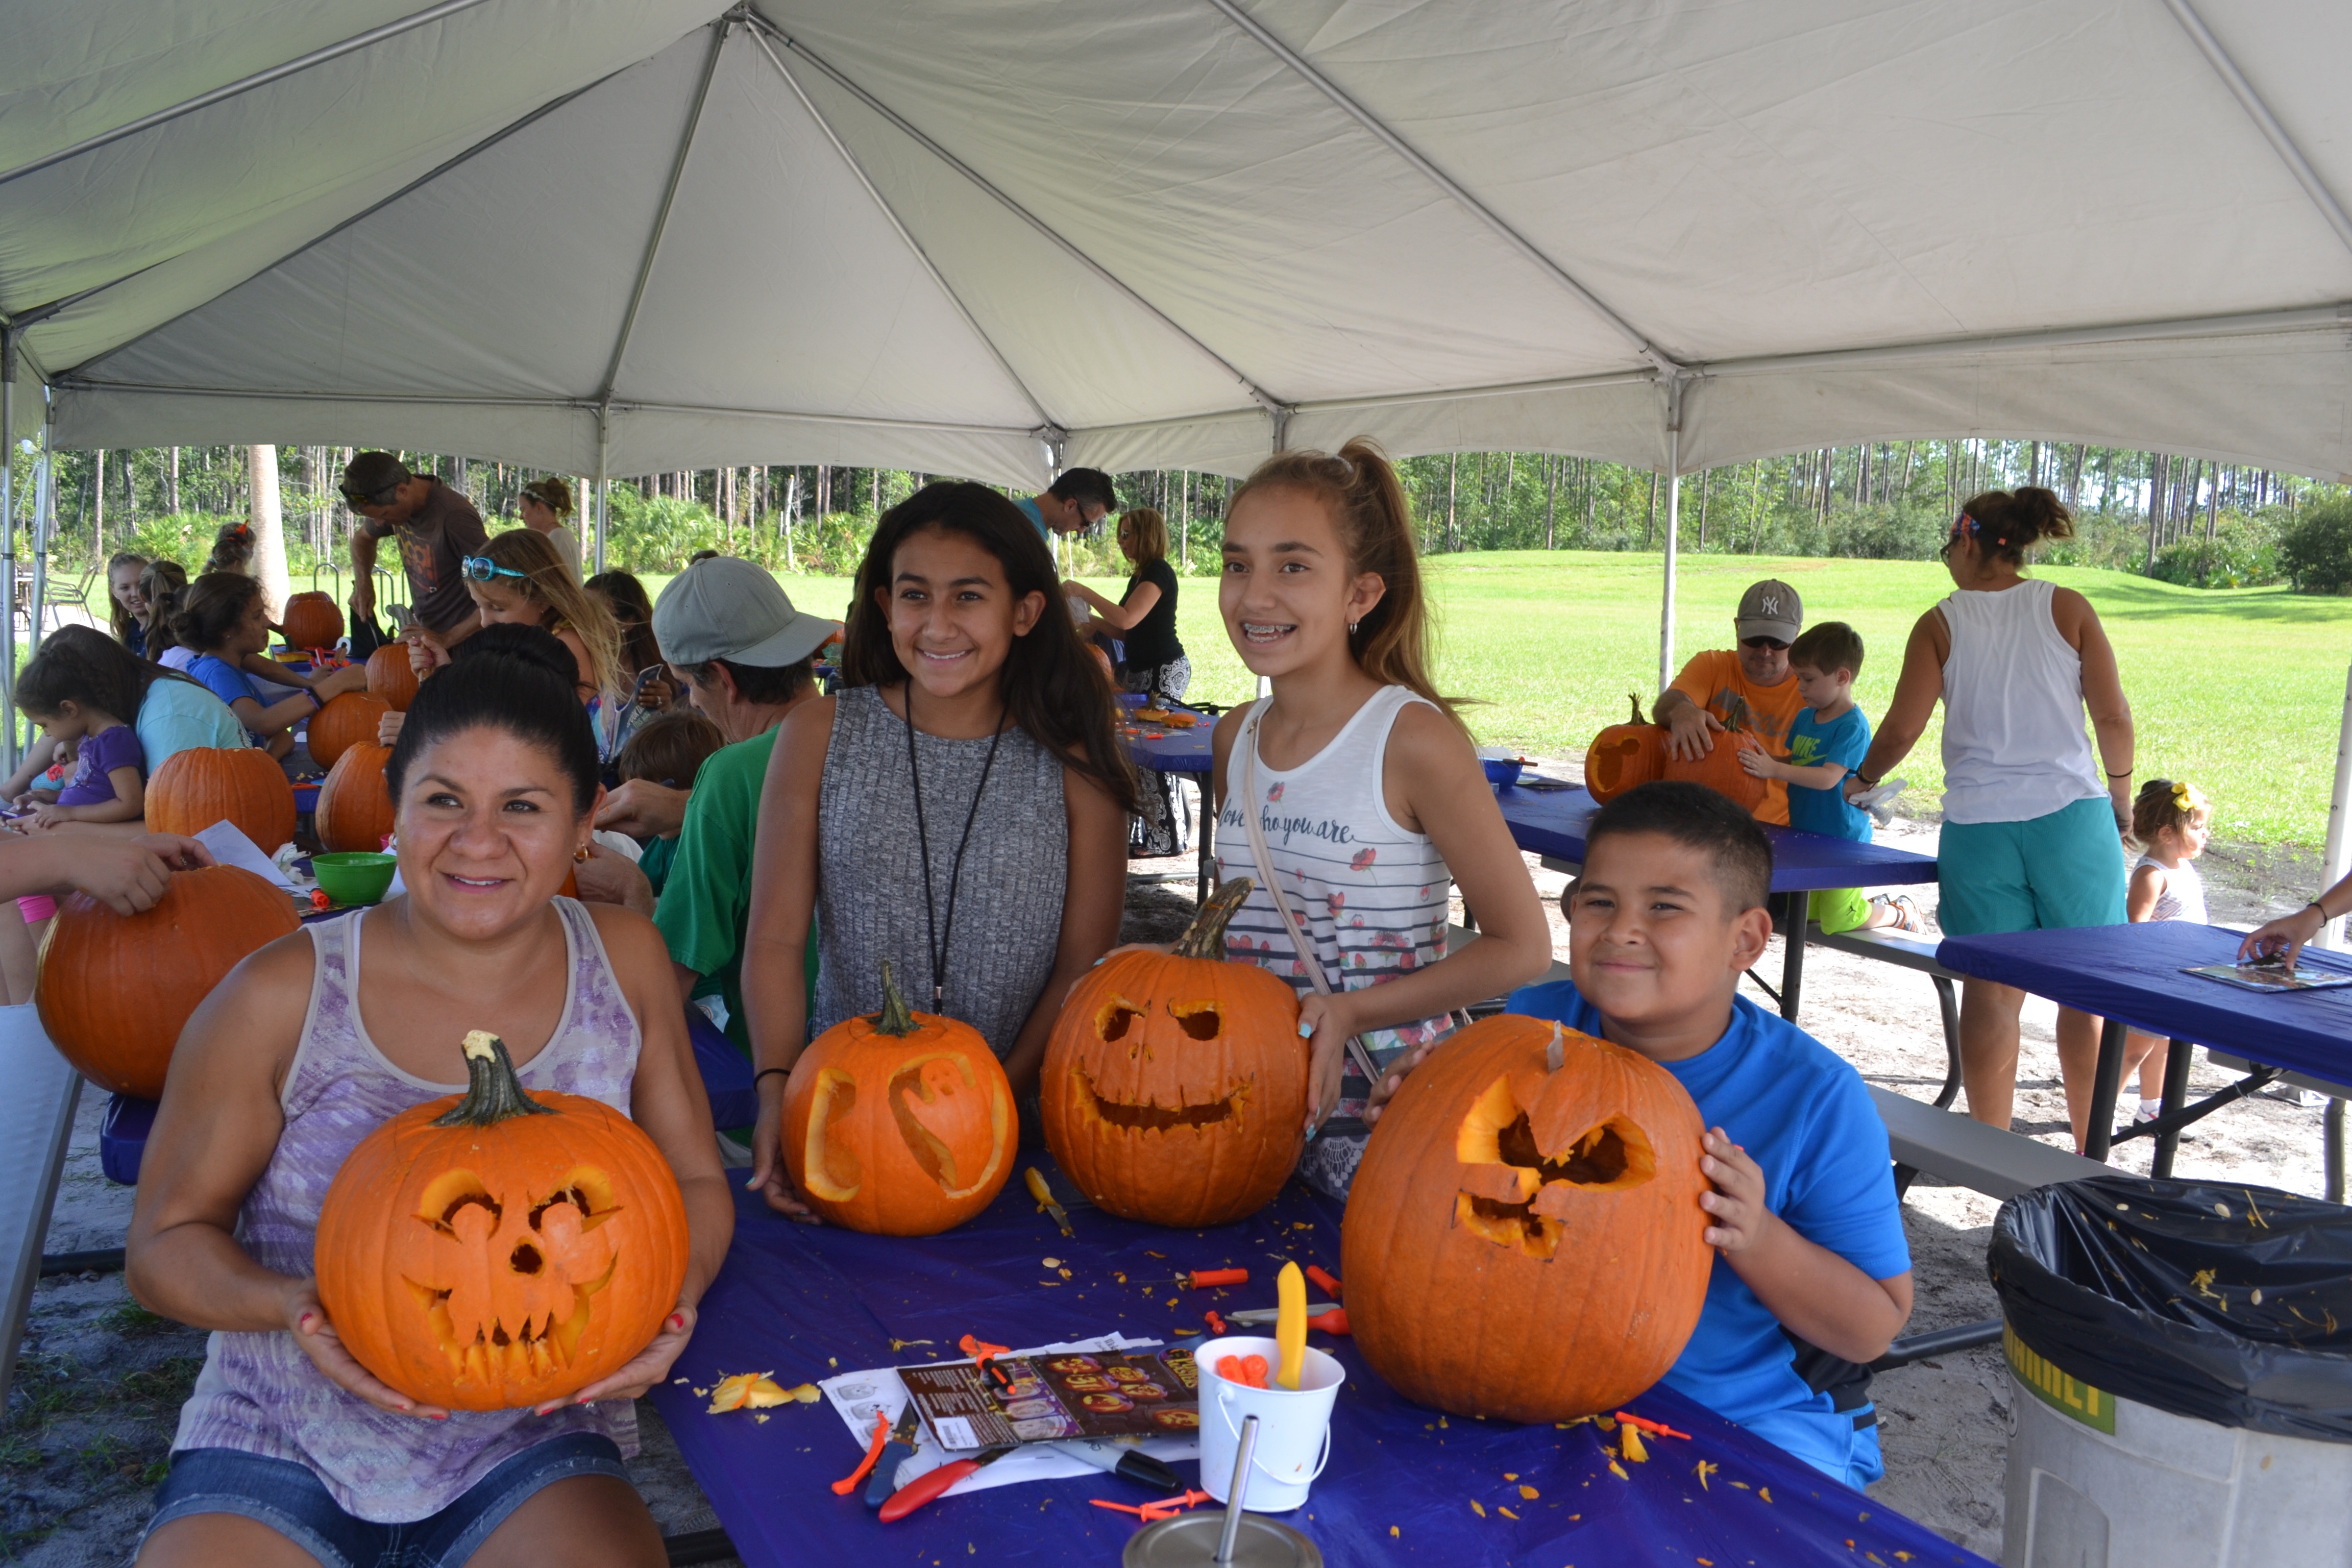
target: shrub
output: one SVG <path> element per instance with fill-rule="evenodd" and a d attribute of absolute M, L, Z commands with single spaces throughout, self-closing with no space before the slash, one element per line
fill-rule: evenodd
<path fill-rule="evenodd" d="M 2336 594 L 2352 587 L 2352 499 L 2334 499 L 2312 504 L 2284 534 L 2279 547 L 2280 563 L 2298 592 Z"/>
<path fill-rule="evenodd" d="M 2153 574 L 2160 581 L 2205 589 L 2250 587 L 2279 581 L 2281 574 L 2277 550 L 2266 530 L 2232 519 L 2222 523 L 2214 539 L 2197 538 L 2178 542 L 2159 552 Z"/>

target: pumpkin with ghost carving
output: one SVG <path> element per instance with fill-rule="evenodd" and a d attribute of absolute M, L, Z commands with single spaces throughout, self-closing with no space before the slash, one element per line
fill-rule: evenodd
<path fill-rule="evenodd" d="M 1562 1420 L 1613 1409 L 1652 1385 L 1678 1357 L 1700 1317 L 1713 1258 L 1704 1237 L 1701 1116 L 1673 1075 L 1637 1053 L 1549 1022 L 1506 1014 L 1481 1021 L 1449 1040 L 1407 1078 L 1375 1126 L 1350 1189 L 1341 1236 L 1348 1311 L 1356 1345 L 1374 1369 L 1408 1398 L 1458 1415 L 1528 1422 Z"/>
<path fill-rule="evenodd" d="M 1252 889 L 1249 878 L 1222 884 L 1170 954 L 1139 949 L 1114 954 L 1073 985 L 1050 1037 L 1041 1080 L 1045 1137 L 1063 1172 L 1097 1205 L 1124 1217 L 1182 1228 L 1218 1225 L 1243 1218 L 1269 1203 L 1290 1174 L 1304 1145 L 1309 1068 L 1309 1047 L 1297 1036 L 1298 1003 L 1294 988 L 1260 965 L 1223 960 L 1224 926 Z"/>
<path fill-rule="evenodd" d="M 885 1002 L 878 1015 L 849 1018 L 821 1035 L 799 1059 L 789 1080 L 782 1118 L 782 1151 L 792 1181 L 813 1210 L 830 1223 L 869 1234 L 918 1237 L 948 1230 L 982 1212 L 1004 1186 L 1018 1148 L 1017 1117 L 1009 1079 L 983 1037 L 967 1023 L 908 1009 L 886 962 L 883 967 Z"/>
<path fill-rule="evenodd" d="M 681 1193 L 667 1162 L 652 1140 L 622 1113 L 595 1100 L 558 1092 L 525 1093 L 498 1037 L 479 1030 L 466 1036 L 468 1090 L 405 1110 L 361 1141 L 338 1172 L 322 1203 L 314 1246 L 319 1298 L 341 1342 L 371 1373 L 413 1399 L 460 1410 L 508 1410 L 566 1397 L 621 1369 L 653 1340 L 678 1302 L 688 1260 L 688 1230 Z"/>

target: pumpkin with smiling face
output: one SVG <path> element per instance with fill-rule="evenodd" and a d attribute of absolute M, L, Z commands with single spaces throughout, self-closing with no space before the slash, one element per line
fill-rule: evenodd
<path fill-rule="evenodd" d="M 870 1234 L 917 1237 L 947 1230 L 981 1213 L 1003 1187 L 1017 1154 L 1017 1118 L 1009 1080 L 982 1036 L 964 1022 L 908 1009 L 887 963 L 883 966 L 885 1003 L 878 1015 L 848 1018 L 812 1042 L 790 1077 L 782 1119 L 782 1151 L 793 1183 L 816 1214 L 835 1225 Z"/>
<path fill-rule="evenodd" d="M 1297 1163 L 1305 1138 L 1309 1051 L 1297 1033 L 1299 1006 L 1294 989 L 1263 967 L 1223 959 L 1225 925 L 1252 889 L 1249 878 L 1222 884 L 1170 954 L 1140 950 L 1114 954 L 1074 985 L 1055 1025 L 1041 1075 L 1045 1136 L 1064 1173 L 1099 1206 L 1125 1217 L 1184 1228 L 1228 1223 L 1255 1212 L 1275 1196 Z"/>
<path fill-rule="evenodd" d="M 1675 1077 L 1634 1052 L 1549 1022 L 1506 1015 L 1481 1021 L 1445 1044 L 1408 1077 L 1375 1127 L 1350 1190 L 1341 1237 L 1351 1333 L 1368 1363 L 1407 1397 L 1461 1415 L 1553 1422 L 1612 1409 L 1651 1386 L 1678 1357 L 1700 1317 L 1713 1258 L 1703 1239 L 1702 1118 Z"/>

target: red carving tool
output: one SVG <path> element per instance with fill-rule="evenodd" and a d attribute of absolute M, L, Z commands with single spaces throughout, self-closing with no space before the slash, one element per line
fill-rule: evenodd
<path fill-rule="evenodd" d="M 1690 1436 L 1664 1424 L 1634 1415 L 1623 1410 L 1614 1412 L 1615 1418 L 1620 1422 L 1653 1435 L 1688 1440 Z"/>
<path fill-rule="evenodd" d="M 1009 1353 L 1009 1347 L 982 1341 L 967 1332 L 959 1342 L 959 1348 L 973 1358 L 980 1372 L 996 1384 L 1000 1391 L 1009 1391 L 1012 1384 L 1011 1376 L 994 1363 L 994 1357 Z"/>
<path fill-rule="evenodd" d="M 893 1522 L 939 1497 L 964 1477 L 1017 1449 L 1020 1445 L 1005 1445 L 987 1449 L 973 1458 L 953 1460 L 925 1473 L 894 1494 L 879 1510 L 879 1519 L 884 1522 Z"/>
<path fill-rule="evenodd" d="M 1307 1324 L 1309 1328 L 1330 1333 L 1344 1335 L 1351 1333 L 1345 1308 L 1331 1303 L 1314 1303 L 1307 1308 Z M 1255 1326 L 1277 1321 L 1280 1308 L 1245 1309 L 1227 1313 L 1228 1321 L 1237 1326 Z"/>
<path fill-rule="evenodd" d="M 1342 1299 L 1343 1291 L 1340 1280 L 1325 1271 L 1318 1265 L 1309 1264 L 1304 1268 L 1307 1279 L 1325 1291 L 1336 1300 Z"/>
<path fill-rule="evenodd" d="M 1151 1289 L 1169 1287 L 1202 1289 L 1246 1284 L 1250 1276 L 1244 1267 L 1206 1270 L 1192 1270 L 1171 1279 L 1159 1279 L 1136 1282 L 1145 1289 Z"/>
<path fill-rule="evenodd" d="M 861 1462 L 849 1477 L 833 1483 L 833 1489 L 836 1495 L 845 1496 L 855 1490 L 875 1467 L 888 1439 L 891 1426 L 887 1412 L 877 1410 L 872 1439 Z"/>

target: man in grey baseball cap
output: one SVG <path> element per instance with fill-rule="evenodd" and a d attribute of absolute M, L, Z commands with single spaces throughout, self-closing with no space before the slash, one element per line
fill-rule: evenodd
<path fill-rule="evenodd" d="M 1786 755 L 1789 728 L 1803 703 L 1789 666 L 1788 649 L 1803 626 L 1801 598 L 1791 585 L 1778 579 L 1753 583 L 1741 596 L 1734 618 L 1736 647 L 1694 655 L 1654 708 L 1653 720 L 1670 731 L 1666 747 L 1675 756 L 1692 761 L 1709 752 L 1736 716 L 1739 731 L 1754 735 L 1775 758 Z M 1759 822 L 1786 825 L 1788 818 L 1786 784 L 1773 779 L 1754 815 Z"/>
<path fill-rule="evenodd" d="M 816 696 L 814 658 L 841 624 L 797 610 L 772 574 L 744 560 L 718 556 L 695 563 L 666 587 L 653 609 L 652 628 L 664 658 L 695 708 L 712 720 L 729 743 L 705 760 L 694 778 L 673 789 L 633 780 L 612 793 L 598 823 L 651 842 L 675 837 L 676 852 L 668 858 L 658 887 L 614 867 L 599 867 L 620 884 L 611 890 L 618 901 L 641 904 L 649 891 L 658 896 L 651 912 L 670 951 L 683 995 L 696 1001 L 716 996 L 725 1009 L 724 1032 L 748 1056 L 751 1049 L 740 993 L 741 950 L 749 912 L 752 853 L 761 793 L 779 727 L 790 711 Z"/>

